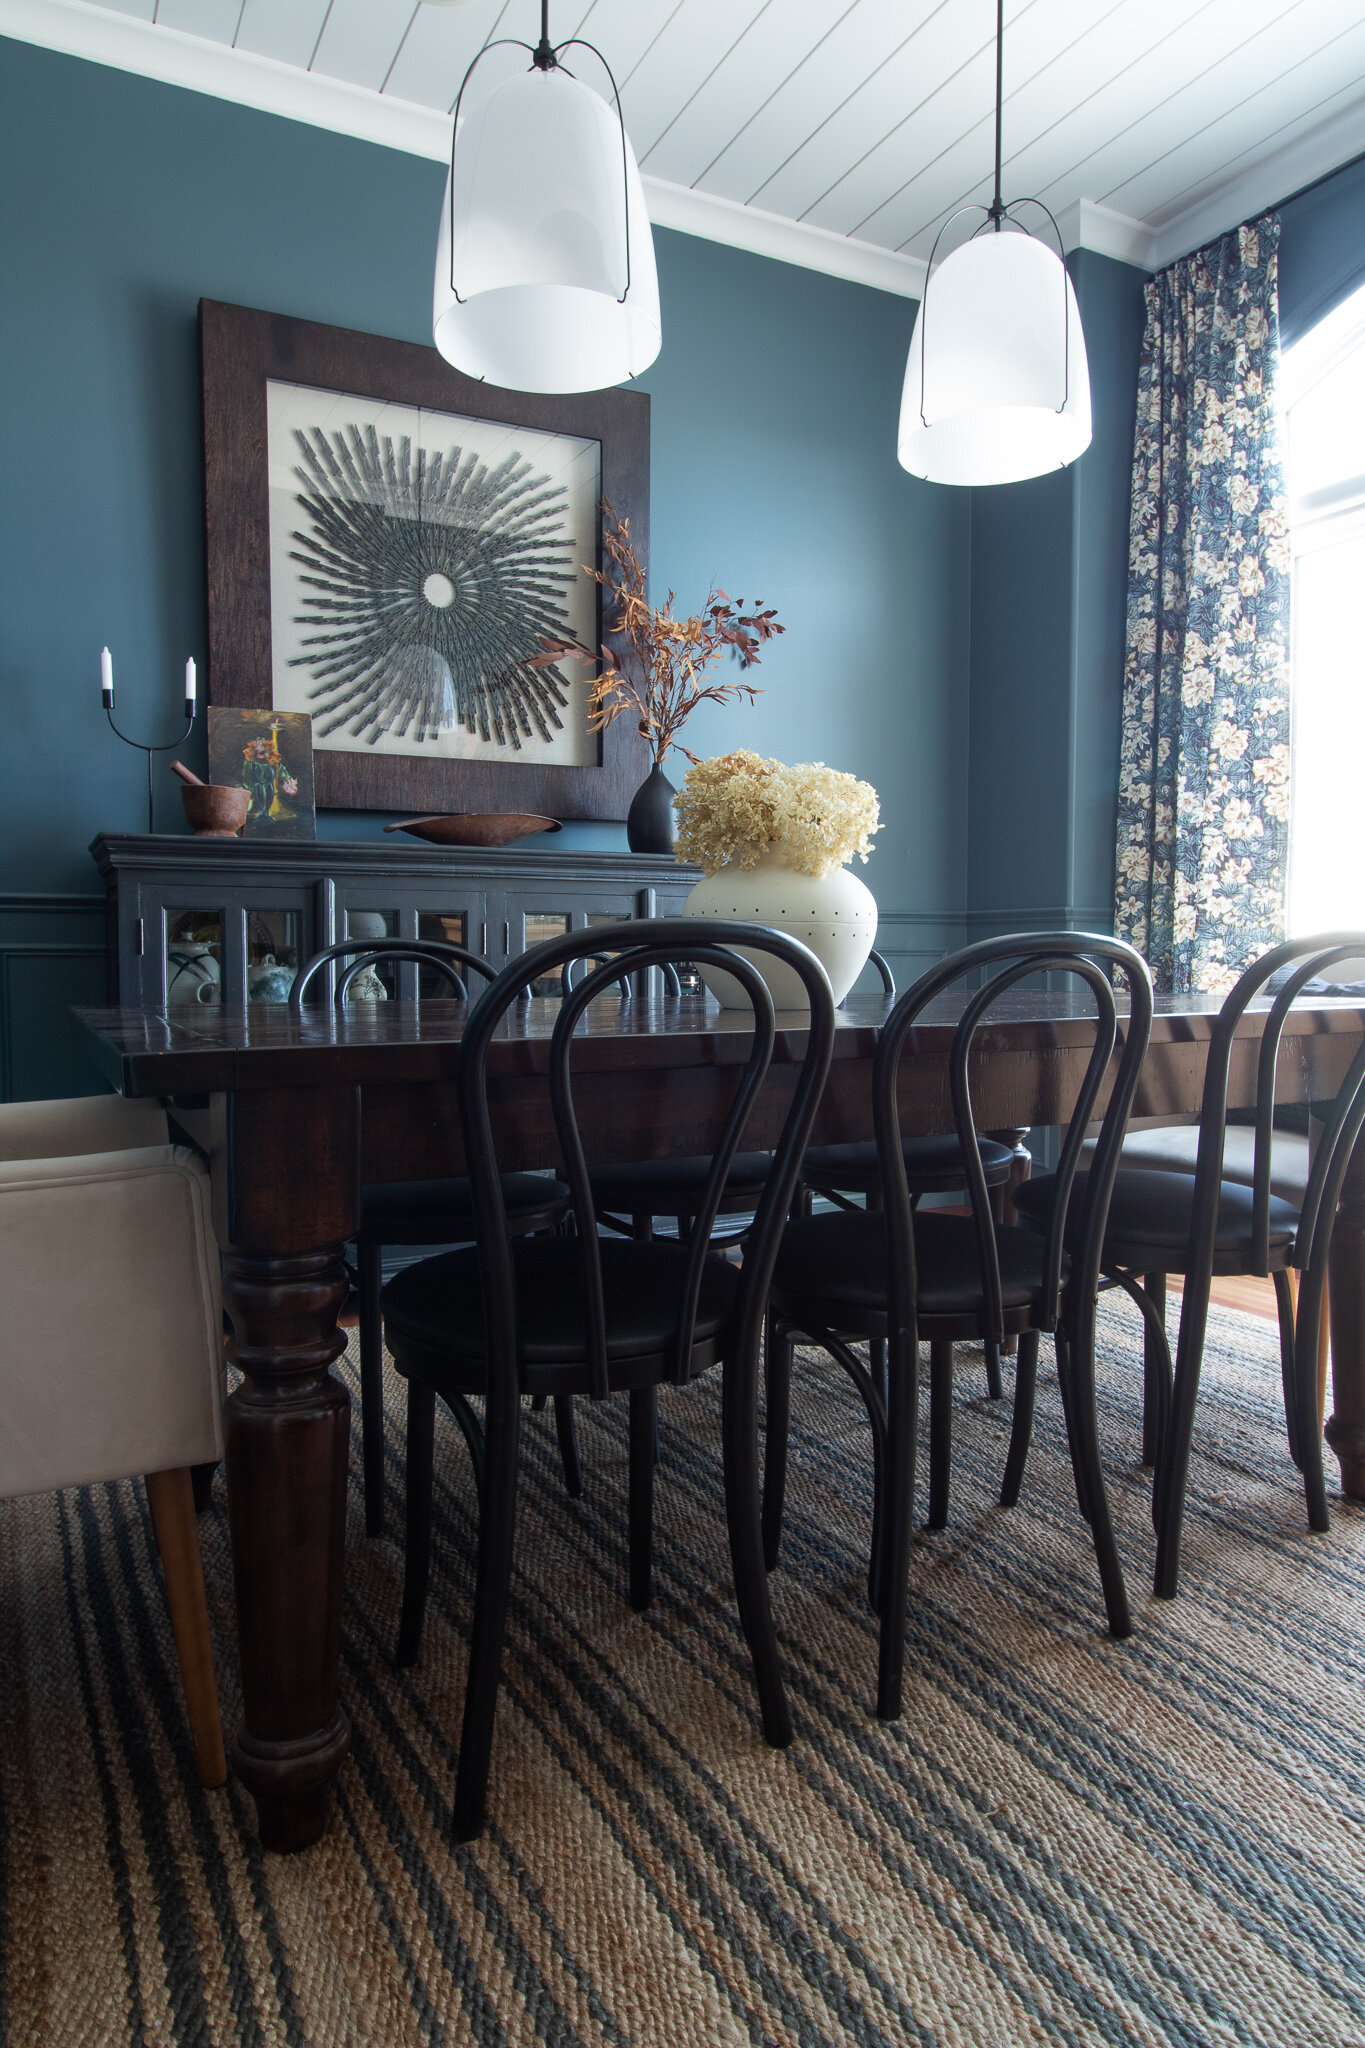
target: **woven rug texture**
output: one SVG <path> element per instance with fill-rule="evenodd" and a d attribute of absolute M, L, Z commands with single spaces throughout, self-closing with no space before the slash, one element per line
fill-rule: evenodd
<path fill-rule="evenodd" d="M 1078 1515 L 1047 1346 L 1033 1451 L 1019 1508 L 995 1507 L 1010 1405 L 986 1400 L 980 1352 L 959 1350 L 951 1523 L 914 1543 L 905 1716 L 890 1727 L 873 1717 L 876 1630 L 864 1599 L 870 1476 L 868 1434 L 852 1389 L 818 1353 L 800 1361 L 785 1553 L 772 1587 L 798 1732 L 785 1754 L 763 1746 L 730 1587 L 719 1485 L 718 1381 L 663 1394 L 654 1607 L 638 1616 L 625 1605 L 625 1404 L 579 1405 L 587 1495 L 565 1496 L 550 1416 L 528 1416 L 513 1606 L 486 1837 L 454 1848 L 447 1833 L 463 1689 L 474 1506 L 467 1456 L 448 1416 L 438 1425 L 436 1560 L 423 1658 L 407 1673 L 390 1667 L 401 1580 L 400 1542 L 364 1538 L 354 1432 L 341 1679 L 354 1733 L 325 1840 L 291 1859 L 261 1853 L 241 1788 L 202 1793 L 193 1770 L 154 1546 L 140 1486 L 110 1485 L 0 1506 L 0 2043 L 4 2047 L 413 2048 L 466 2043 L 598 2048 L 1036 2043 L 1365 2048 L 1364 1511 L 1334 1498 L 1331 1534 L 1311 1537 L 1284 1444 L 1273 1325 L 1224 1311 L 1211 1319 L 1180 1599 L 1152 1600 L 1149 1476 L 1140 1471 L 1140 1328 L 1122 1303 L 1101 1324 L 1102 1438 L 1137 1625 L 1125 1644 L 1106 1636 L 1092 1551 Z M 222 1481 L 202 1529 L 225 1722 L 239 1715 Z M 389 1382 L 389 1529 L 401 1528 L 402 1391 Z"/>

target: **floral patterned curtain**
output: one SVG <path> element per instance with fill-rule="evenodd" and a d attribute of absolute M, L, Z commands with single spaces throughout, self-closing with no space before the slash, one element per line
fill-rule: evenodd
<path fill-rule="evenodd" d="M 1288 634 L 1290 545 L 1275 393 L 1278 359 L 1277 216 L 1267 214 L 1172 266 L 1148 282 L 1134 458 L 1117 856 L 1116 931 L 1146 954 L 1159 990 L 1223 994 L 1244 966 L 1283 936 L 1289 804 Z"/>

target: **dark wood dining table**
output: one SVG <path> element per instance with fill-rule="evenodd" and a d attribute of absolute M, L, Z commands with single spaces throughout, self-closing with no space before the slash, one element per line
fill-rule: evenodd
<path fill-rule="evenodd" d="M 344 1251 L 356 1228 L 362 1183 L 459 1173 L 463 1158 L 454 1084 L 465 1006 L 435 1001 L 321 1007 L 296 1018 L 285 1006 L 80 1010 L 105 1078 L 126 1096 L 162 1097 L 211 1163 L 233 1361 L 243 1376 L 228 1401 L 227 1471 L 245 1717 L 231 1751 L 237 1774 L 254 1796 L 264 1846 L 294 1851 L 319 1838 L 349 1735 L 338 1679 L 350 1401 L 329 1367 L 346 1346 L 336 1322 L 348 1289 Z M 709 1149 L 748 1041 L 748 1013 L 724 1012 L 695 998 L 620 1001 L 613 995 L 588 1010 L 574 1057 L 575 1093 L 590 1158 L 678 1158 Z M 1093 1041 L 1085 999 L 1020 990 L 1002 1000 L 978 1034 L 972 1098 L 980 1127 L 1019 1130 L 1056 1124 L 1065 1113 Z M 1334 1410 L 1326 1429 L 1348 1495 L 1365 1500 L 1365 1136 L 1349 1170 L 1332 1249 L 1331 1298 Z M 507 1171 L 558 1164 L 544 1078 L 557 1003 L 538 1000 L 508 1018 L 489 1061 L 500 1162 Z M 1134 1115 L 1178 1117 L 1198 1111 L 1214 1002 L 1161 998 Z M 1301 1002 L 1287 1021 L 1276 1085 L 1280 1100 L 1311 1102 L 1335 1091 L 1365 1030 L 1365 1009 L 1349 1001 Z M 814 1138 L 822 1144 L 870 1137 L 870 1065 L 888 999 L 853 996 L 842 1010 Z M 959 1001 L 947 997 L 917 1027 L 903 1059 L 901 1110 L 905 1131 L 932 1135 L 953 1128 L 944 1068 Z M 744 1144 L 755 1149 L 776 1137 L 805 1032 L 801 1016 L 781 1015 L 774 1060 Z M 1251 1012 L 1233 1057 L 1229 1102 L 1248 1107 L 1254 1098 L 1257 1015 Z"/>

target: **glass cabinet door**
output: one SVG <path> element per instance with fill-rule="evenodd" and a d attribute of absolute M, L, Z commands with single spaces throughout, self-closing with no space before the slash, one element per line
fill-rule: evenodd
<path fill-rule="evenodd" d="M 164 998 L 168 1006 L 215 1006 L 224 1000 L 223 967 L 223 913 L 219 910 L 167 909 L 165 914 L 163 950 Z"/>

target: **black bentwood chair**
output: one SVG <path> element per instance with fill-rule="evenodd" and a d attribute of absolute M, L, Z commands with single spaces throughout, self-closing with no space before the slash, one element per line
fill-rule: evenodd
<path fill-rule="evenodd" d="M 1148 1399 L 1158 1407 L 1148 1432 L 1158 1445 L 1152 1510 L 1158 1545 L 1153 1591 L 1161 1598 L 1177 1593 L 1184 1504 L 1212 1277 L 1238 1275 L 1272 1276 L 1279 1310 L 1282 1376 L 1290 1454 L 1303 1475 L 1309 1528 L 1320 1533 L 1329 1529 L 1318 1396 L 1319 1338 L 1332 1226 L 1352 1146 L 1365 1118 L 1365 1044 L 1357 1052 L 1333 1101 L 1314 1106 L 1325 1127 L 1315 1150 L 1301 1206 L 1272 1193 L 1275 1092 L 1281 1041 L 1291 1007 L 1307 981 L 1343 960 L 1365 956 L 1365 933 L 1332 933 L 1281 944 L 1246 969 L 1224 1001 L 1210 1036 L 1194 1175 L 1121 1167 L 1113 1182 L 1101 1269 L 1142 1308 L 1148 1336 Z M 1251 1186 L 1223 1179 L 1229 1072 L 1239 1040 L 1244 1049 L 1249 1032 L 1256 1051 L 1256 1115 Z M 1174 1372 L 1164 1328 L 1164 1280 L 1171 1272 L 1185 1276 Z M 1049 1204 L 1045 1177 L 1020 1190 L 1016 1198 L 1023 1221 L 1040 1229 Z M 1251 1002 L 1273 992 L 1268 1012 L 1247 1017 Z M 1291 1267 L 1300 1270 L 1297 1311 L 1288 1275 Z M 1277 994 L 1266 984 L 1285 975 Z"/>
<path fill-rule="evenodd" d="M 673 1218 L 681 1241 L 692 1234 L 698 1202 L 709 1172 L 710 1158 L 695 1157 L 594 1167 L 590 1178 L 600 1224 L 621 1234 L 646 1241 L 654 1235 L 656 1217 Z M 713 1236 L 714 1247 L 744 1243 L 748 1217 L 756 1208 L 771 1165 L 771 1154 L 762 1151 L 739 1155 L 732 1163 L 720 1204 L 719 1217 L 742 1219 L 726 1236 Z M 894 997 L 895 982 L 888 962 L 874 949 L 867 962 L 878 973 L 885 993 Z M 802 1185 L 808 1181 L 807 1167 L 816 1150 L 811 1147 L 802 1168 Z M 667 993 L 678 996 L 681 992 L 675 973 Z M 855 1152 L 857 1148 L 822 1148 L 830 1153 Z"/>
<path fill-rule="evenodd" d="M 469 1183 L 464 1177 L 365 1185 L 362 1189 L 361 1218 L 356 1239 L 363 1468 L 366 1534 L 382 1534 L 384 1518 L 383 1348 L 381 1294 L 384 1247 L 449 1245 L 473 1239 L 474 1213 Z M 335 1003 L 340 1009 L 356 977 L 378 961 L 412 961 L 433 969 L 457 1000 L 468 1000 L 468 982 L 477 976 L 490 983 L 497 972 L 483 956 L 447 940 L 344 941 L 315 954 L 298 976 L 291 991 L 291 1008 L 301 1016 L 307 990 L 330 966 L 337 965 Z M 507 1175 L 503 1194 L 510 1232 L 520 1235 L 555 1226 L 568 1209 L 569 1188 L 540 1174 Z M 556 1403 L 555 1417 L 568 1490 L 575 1495 L 583 1490 L 570 1403 Z M 477 1470 L 483 1450 L 477 1417 L 467 1407 L 458 1417 Z"/>
<path fill-rule="evenodd" d="M 1146 964 L 1131 947 L 1107 937 L 1054 932 L 987 940 L 951 956 L 907 990 L 883 1027 L 874 1062 L 872 1107 L 880 1177 L 881 1209 L 812 1216 L 788 1226 L 775 1267 L 768 1360 L 767 1459 L 764 1504 L 765 1556 L 775 1565 L 780 1538 L 792 1346 L 799 1332 L 828 1350 L 850 1376 L 870 1416 L 874 1448 L 874 1519 L 869 1594 L 881 1622 L 877 1713 L 890 1720 L 900 1713 L 915 1464 L 919 1340 L 931 1348 L 931 1527 L 946 1519 L 951 1437 L 952 1343 L 1019 1336 L 1013 1428 L 1000 1502 L 1008 1507 L 1018 1499 L 1031 1422 L 1039 1332 L 1053 1332 L 1079 1505 L 1091 1527 L 1111 1633 L 1126 1637 L 1132 1625 L 1100 1464 L 1094 1397 L 1095 1304 L 1108 1195 L 1152 1026 L 1152 988 Z M 1095 1003 L 1091 1050 L 1070 1108 L 1046 1239 L 995 1221 L 972 1112 L 969 1061 L 974 1034 L 995 1003 L 1027 976 L 1074 976 L 1089 990 Z M 928 1005 L 956 981 L 980 972 L 988 978 L 966 998 L 950 1049 L 948 1071 L 954 1119 L 967 1167 L 971 1217 L 913 1209 L 899 1130 L 898 1085 L 902 1048 Z M 1075 1173 L 1080 1150 L 1119 1035 L 1113 988 L 1105 970 L 1121 969 L 1131 992 L 1121 1055 L 1085 1189 Z M 851 1349 L 850 1337 L 887 1343 L 885 1389 Z M 1073 1216 L 1072 1251 L 1062 1248 L 1067 1215 Z"/>
<path fill-rule="evenodd" d="M 383 1290 L 389 1350 L 409 1383 L 407 1553 L 397 1663 L 411 1663 L 419 1648 L 429 1564 L 434 1404 L 484 1396 L 486 1448 L 482 1474 L 473 1627 L 454 1811 L 455 1838 L 470 1840 L 482 1829 L 513 1549 L 520 1413 L 524 1396 L 629 1394 L 629 1598 L 637 1610 L 649 1603 L 656 1391 L 722 1363 L 725 1493 L 739 1613 L 753 1658 L 765 1737 L 777 1747 L 790 1741 L 791 1722 L 778 1664 L 762 1553 L 757 1444 L 757 1384 L 765 1304 L 778 1242 L 832 1053 L 834 1009 L 825 970 L 800 943 L 757 926 L 704 919 L 641 920 L 613 943 L 613 956 L 564 996 L 547 1053 L 549 1102 L 578 1234 L 510 1239 L 489 1102 L 489 1047 L 503 1018 L 531 981 L 601 947 L 600 934 L 573 933 L 533 948 L 505 970 L 479 1000 L 466 1025 L 458 1074 L 459 1108 L 478 1231 L 476 1246 L 408 1267 Z M 585 1009 L 620 977 L 682 959 L 722 968 L 741 982 L 754 1009 L 746 1060 L 729 1067 L 735 1086 L 687 1245 L 601 1237 L 574 1090 L 601 1116 L 631 1083 L 617 1071 L 593 1074 L 592 1038 L 573 1036 Z M 738 944 L 796 969 L 809 996 L 810 1016 L 790 1101 L 740 1269 L 710 1250 L 710 1228 L 777 1041 L 773 1005 L 759 972 L 727 947 Z"/>

